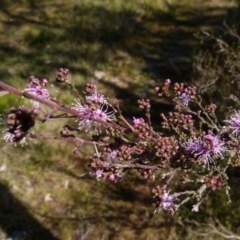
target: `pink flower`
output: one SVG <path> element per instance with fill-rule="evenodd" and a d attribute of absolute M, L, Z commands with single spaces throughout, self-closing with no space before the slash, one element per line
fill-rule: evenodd
<path fill-rule="evenodd" d="M 179 98 L 181 103 L 182 103 L 186 108 L 191 100 L 192 102 L 192 99 L 190 95 L 186 93 L 183 93 Z"/>
<path fill-rule="evenodd" d="M 105 97 L 103 96 L 105 95 L 96 94 L 92 94 L 94 95 L 86 96 L 86 101 L 87 103 L 91 102 L 99 104 L 99 103 L 102 104 L 107 104 L 107 101 Z"/>
<path fill-rule="evenodd" d="M 141 122 L 141 119 L 137 118 L 135 118 L 134 117 L 133 122 L 134 127 L 135 127 L 141 124 L 142 120 Z"/>
<path fill-rule="evenodd" d="M 178 200 L 176 196 L 170 194 L 170 190 L 163 189 L 159 189 L 159 187 L 153 190 L 155 190 L 155 198 L 154 196 L 156 206 L 155 213 L 158 212 L 159 212 L 162 210 L 170 211 L 171 212 L 175 212 L 177 209 L 178 208 L 175 202 Z"/>
<path fill-rule="evenodd" d="M 235 113 L 230 116 L 230 120 L 225 120 L 225 122 L 229 124 L 229 128 L 231 129 L 232 133 L 238 135 L 240 131 L 240 111 L 235 111 Z"/>
<path fill-rule="evenodd" d="M 108 106 L 104 104 L 99 107 L 101 108 L 92 107 L 92 108 L 86 104 L 84 106 L 79 100 L 75 100 L 76 104 L 72 104 L 74 105 L 73 108 L 74 109 L 84 116 L 83 118 L 79 118 L 77 121 L 79 122 L 79 127 L 82 129 L 91 130 L 89 129 L 94 128 L 96 132 L 100 132 L 100 128 L 105 125 L 103 124 L 93 120 L 100 120 L 106 122 L 110 122 L 115 120 L 115 112 L 113 111 L 108 111 Z"/>
<path fill-rule="evenodd" d="M 222 158 L 225 151 L 226 153 L 227 149 L 225 145 L 227 144 L 218 137 L 220 136 L 215 135 L 215 136 L 211 134 L 209 134 L 204 137 L 210 144 L 210 151 L 212 151 L 213 155 L 217 156 Z"/>
<path fill-rule="evenodd" d="M 43 79 L 42 84 L 38 79 L 33 76 L 31 76 L 30 79 L 30 81 L 25 90 L 27 92 L 30 94 L 34 95 L 44 100 L 48 100 L 50 96 L 48 90 L 42 87 L 45 86 L 46 86 L 48 82 L 46 79 Z M 31 101 L 35 107 L 39 107 L 39 103 L 33 100 Z"/>
<path fill-rule="evenodd" d="M 195 153 L 199 153 L 203 151 L 204 149 L 204 144 L 202 140 L 198 138 L 194 138 L 196 139 L 190 139 L 186 142 L 183 145 L 183 146 L 189 153 L 193 154 Z"/>
<path fill-rule="evenodd" d="M 15 135 L 9 132 L 6 132 L 3 137 L 2 139 L 7 142 L 14 142 Z M 8 129 L 7 129 L 2 132 L 8 131 Z"/>
<path fill-rule="evenodd" d="M 113 174 L 111 174 L 108 176 L 109 180 L 114 181 L 116 180 L 115 175 Z"/>
<path fill-rule="evenodd" d="M 103 177 L 103 170 L 101 169 L 97 169 L 95 173 L 96 178 L 99 179 Z"/>
<path fill-rule="evenodd" d="M 97 110 L 93 111 L 92 115 L 93 119 L 96 119 L 101 120 L 105 122 L 110 122 L 114 120 L 115 120 L 115 112 L 111 111 L 113 112 L 108 112 L 107 109 L 108 111 L 107 107 L 104 111 L 104 106 L 103 106 L 99 109 L 95 109 Z"/>
<path fill-rule="evenodd" d="M 223 158 L 223 154 L 227 151 L 227 149 L 225 145 L 226 144 L 224 141 L 220 140 L 219 136 L 210 134 L 207 134 L 202 140 L 201 138 L 191 139 L 184 143 L 183 146 L 185 150 L 192 154 L 193 154 L 197 157 L 197 161 L 202 162 L 204 162 L 205 166 L 209 166 L 210 162 L 214 162 L 213 158 Z"/>
<path fill-rule="evenodd" d="M 176 199 L 177 198 L 173 195 L 168 194 L 171 192 L 169 191 L 165 191 L 163 195 L 159 197 L 161 201 L 160 205 L 161 205 L 164 210 L 170 210 L 175 206 L 174 202 Z"/>
<path fill-rule="evenodd" d="M 16 135 L 9 132 L 6 132 L 2 138 L 5 142 L 7 142 L 14 143 L 16 146 L 15 136 Z M 21 146 L 27 145 L 27 142 L 25 137 L 23 137 L 19 142 Z M 8 129 L 7 129 L 2 132 L 8 131 Z"/>

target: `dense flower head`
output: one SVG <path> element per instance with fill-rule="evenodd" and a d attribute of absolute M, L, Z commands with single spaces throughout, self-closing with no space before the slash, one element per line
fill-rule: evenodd
<path fill-rule="evenodd" d="M 230 130 L 233 133 L 231 134 L 239 135 L 240 131 L 240 111 L 235 111 L 235 113 L 231 115 L 229 120 L 225 120 L 226 123 L 228 123 Z"/>
<path fill-rule="evenodd" d="M 214 191 L 218 188 L 222 187 L 223 186 L 223 182 L 221 178 L 218 176 L 208 176 L 210 177 L 206 177 L 204 180 L 205 184 L 206 182 L 207 187 L 213 191 Z"/>
<path fill-rule="evenodd" d="M 212 115 L 215 114 L 216 108 L 217 110 L 217 105 L 213 103 L 212 103 L 209 105 L 205 106 L 205 108 L 206 112 L 207 112 Z"/>
<path fill-rule="evenodd" d="M 215 135 L 209 134 L 204 137 L 204 138 L 209 144 L 209 148 L 215 156 L 221 157 L 222 158 L 224 153 L 227 151 L 226 143 L 223 140 L 222 141 L 218 135 Z"/>
<path fill-rule="evenodd" d="M 108 180 L 113 181 L 115 182 L 123 177 L 123 169 L 121 168 L 116 168 L 111 166 L 111 162 L 107 161 L 102 160 L 104 159 L 99 159 L 99 156 L 95 155 L 89 165 L 89 166 L 92 170 L 97 180 Z"/>
<path fill-rule="evenodd" d="M 119 160 L 118 154 L 116 150 L 106 149 L 105 148 L 104 154 L 105 156 L 104 157 L 106 161 L 111 162 L 118 162 Z"/>
<path fill-rule="evenodd" d="M 109 113 L 108 109 L 107 105 L 102 105 L 101 108 L 98 108 L 93 111 L 92 112 L 92 118 L 95 119 L 101 120 L 105 122 L 111 122 L 111 121 L 115 120 L 115 112 L 112 111 L 110 112 Z"/>
<path fill-rule="evenodd" d="M 158 94 L 156 95 L 160 97 L 164 96 L 168 97 L 170 96 L 169 89 L 171 82 L 171 80 L 170 79 L 166 79 L 163 86 L 161 87 L 155 87 L 155 93 Z"/>
<path fill-rule="evenodd" d="M 65 68 L 60 68 L 57 73 L 56 72 L 55 78 L 58 83 L 63 83 L 67 81 L 68 79 L 69 70 Z"/>
<path fill-rule="evenodd" d="M 151 169 L 140 169 L 138 170 L 141 175 L 144 179 L 150 179 L 154 180 L 156 176 L 155 173 L 155 171 Z"/>
<path fill-rule="evenodd" d="M 122 162 L 125 161 L 131 162 L 133 160 L 132 155 L 133 150 L 132 148 L 128 146 L 122 145 L 121 147 L 116 150 L 108 147 L 109 148 L 104 148 L 101 152 L 101 158 L 100 156 L 101 161 L 103 161 L 109 164 L 114 163 L 116 163 L 117 164 Z"/>
<path fill-rule="evenodd" d="M 30 76 L 29 81 L 29 82 L 25 91 L 33 95 L 35 95 L 43 100 L 48 100 L 50 96 L 48 90 L 45 88 L 44 88 L 48 83 L 47 79 L 44 79 L 41 81 L 33 76 Z M 32 102 L 34 106 L 39 107 L 39 103 L 35 101 L 32 100 L 31 102 Z"/>
<path fill-rule="evenodd" d="M 121 169 L 117 170 L 116 170 L 112 168 L 98 168 L 94 169 L 94 174 L 93 174 L 96 178 L 98 180 L 109 180 L 113 182 L 115 182 L 120 179 L 122 178 L 123 174 L 122 175 L 122 171 Z"/>
<path fill-rule="evenodd" d="M 153 188 L 154 199 L 154 203 L 156 207 L 155 212 L 159 212 L 162 210 L 170 211 L 171 212 L 175 212 L 177 209 L 176 201 L 178 200 L 177 198 L 173 193 L 171 196 L 170 192 L 171 191 L 164 188 L 160 188 L 158 185 L 154 190 Z"/>
<path fill-rule="evenodd" d="M 88 96 L 91 95 L 96 95 L 97 93 L 97 89 L 96 85 L 92 82 L 90 82 L 86 84 L 84 90 L 83 89 L 83 94 L 88 95 Z"/>
<path fill-rule="evenodd" d="M 123 146 L 122 146 L 120 150 L 116 150 L 109 148 L 111 147 L 106 147 L 102 148 L 100 152 L 98 150 L 95 145 L 95 149 L 96 153 L 92 156 L 89 166 L 92 170 L 94 174 L 95 177 L 99 180 L 109 180 L 115 182 L 123 178 L 124 174 L 124 168 L 119 167 L 123 161 L 123 160 L 127 160 L 127 161 L 131 159 L 130 154 L 131 156 L 130 149 L 130 148 Z"/>
<path fill-rule="evenodd" d="M 1 139 L 2 139 L 6 142 L 15 143 L 16 145 L 16 135 L 11 133 L 6 130 L 8 129 L 6 129 L 2 132 L 5 133 Z M 20 140 L 19 141 L 20 145 L 27 145 L 27 142 L 25 137 L 24 137 Z"/>
<path fill-rule="evenodd" d="M 191 96 L 187 93 L 184 92 L 183 94 L 179 96 L 180 101 L 186 108 L 191 100 L 192 102 L 192 100 Z"/>
<path fill-rule="evenodd" d="M 97 94 L 93 94 L 93 95 L 86 96 L 86 103 L 90 103 L 103 104 L 108 104 L 107 100 L 104 96 L 104 95 Z"/>
<path fill-rule="evenodd" d="M 150 100 L 148 99 L 139 99 L 137 102 L 139 106 L 140 110 L 141 109 L 149 110 L 151 107 Z"/>
<path fill-rule="evenodd" d="M 175 83 L 174 86 L 174 90 L 176 97 L 176 99 L 180 101 L 180 102 L 183 106 L 188 107 L 189 102 L 194 100 L 195 98 L 196 92 L 196 88 L 194 87 L 189 86 L 187 87 L 182 83 Z"/>
<path fill-rule="evenodd" d="M 163 164 L 170 161 L 177 153 L 177 152 L 179 148 L 179 143 L 177 139 L 173 136 L 168 137 L 158 136 L 157 139 L 157 143 L 155 147 L 155 156 L 159 158 L 161 163 Z"/>
<path fill-rule="evenodd" d="M 35 114 L 35 110 L 30 111 L 28 108 L 24 107 L 17 108 L 19 109 L 12 108 L 9 112 L 4 115 L 4 121 L 8 128 L 3 131 L 5 134 L 3 138 L 3 140 L 7 141 L 8 142 L 18 142 L 22 140 L 26 135 L 29 129 L 34 126 L 35 123 L 34 118 Z"/>
<path fill-rule="evenodd" d="M 173 127 L 177 129 L 181 128 L 187 130 L 193 129 L 194 125 L 194 119 L 193 119 L 191 114 L 185 114 L 177 112 L 169 112 L 168 116 L 162 113 L 161 116 L 162 117 L 164 121 L 162 123 L 163 128 L 169 129 L 169 128 Z"/>
<path fill-rule="evenodd" d="M 149 125 L 143 118 L 134 118 L 133 121 L 133 126 L 135 131 L 138 135 L 139 138 L 143 139 L 151 136 L 152 127 L 150 126 Z"/>
<path fill-rule="evenodd" d="M 187 152 L 188 152 L 195 155 L 199 163 L 204 163 L 204 165 L 209 167 L 210 162 L 214 162 L 214 158 L 223 158 L 224 153 L 227 151 L 226 143 L 222 140 L 220 139 L 218 135 L 216 135 L 208 134 L 202 138 L 198 138 L 190 139 L 183 144 L 183 146 Z"/>
<path fill-rule="evenodd" d="M 82 115 L 83 117 L 80 116 L 78 120 L 77 120 L 79 123 L 79 127 L 82 129 L 90 130 L 93 128 L 98 134 L 101 130 L 101 126 L 102 127 L 105 125 L 101 122 L 111 122 L 115 120 L 115 112 L 112 107 L 108 102 L 104 95 L 98 94 L 97 91 L 96 85 L 93 83 L 88 83 L 85 87 L 84 93 L 85 95 L 85 101 L 75 100 L 75 103 L 72 108 L 79 112 L 79 115 Z"/>
<path fill-rule="evenodd" d="M 100 128 L 104 125 L 96 120 L 106 122 L 110 122 L 115 120 L 115 112 L 113 111 L 109 111 L 108 108 L 108 104 L 105 104 L 105 99 L 103 96 L 99 95 L 100 97 L 98 103 L 94 100 L 95 102 L 93 105 L 89 104 L 90 99 L 89 96 L 86 96 L 86 103 L 82 104 L 79 100 L 75 100 L 76 104 L 73 104 L 73 109 L 74 109 L 80 113 L 83 117 L 81 119 L 81 117 L 77 120 L 79 123 L 79 128 L 89 130 L 91 130 L 93 127 L 96 132 L 100 132 Z"/>
<path fill-rule="evenodd" d="M 143 119 L 135 118 L 134 116 L 133 120 L 133 124 L 135 128 L 136 127 L 142 123 Z"/>

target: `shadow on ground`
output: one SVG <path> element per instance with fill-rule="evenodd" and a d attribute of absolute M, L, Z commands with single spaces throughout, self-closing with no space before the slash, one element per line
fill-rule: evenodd
<path fill-rule="evenodd" d="M 10 191 L 8 187 L 2 183 L 0 183 L 0 193 L 1 197 L 0 200 L 0 227 L 6 234 L 8 238 L 12 239 L 14 235 L 18 235 L 27 236 L 23 239 L 40 240 L 44 239 L 49 240 L 58 240 L 58 238 L 52 235 L 52 233 L 47 229 L 28 211 L 27 207 L 17 199 L 14 196 Z"/>
<path fill-rule="evenodd" d="M 223 20 L 227 18 L 229 12 L 236 12 L 236 8 L 206 6 L 200 1 L 193 5 L 177 4 L 172 4 L 165 3 L 164 10 L 160 8 L 137 3 L 129 7 L 112 10 L 104 6 L 91 4 L 63 4 L 57 1 L 19 1 L 15 5 L 10 1 L 1 0 L 1 33 L 4 37 L 1 41 L 1 57 L 8 63 L 23 64 L 22 68 L 16 68 L 14 73 L 26 78 L 29 74 L 44 75 L 60 67 L 67 67 L 73 72 L 89 75 L 93 74 L 92 70 L 98 69 L 103 65 L 110 65 L 123 60 L 127 54 L 136 61 L 142 64 L 142 73 L 147 72 L 156 80 L 168 78 L 176 80 L 190 80 L 191 74 L 191 61 L 199 44 L 193 34 L 203 29 L 215 30 L 222 25 Z M 11 69 L 5 72 L 1 70 L 1 77 L 11 76 Z"/>

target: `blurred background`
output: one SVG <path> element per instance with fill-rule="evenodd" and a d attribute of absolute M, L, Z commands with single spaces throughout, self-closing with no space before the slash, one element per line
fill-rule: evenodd
<path fill-rule="evenodd" d="M 154 87 L 159 85 L 168 77 L 174 82 L 184 82 L 198 87 L 206 102 L 214 101 L 219 104 L 218 115 L 223 118 L 226 111 L 226 104 L 230 92 L 240 97 L 240 0 L 130 0 L 126 1 L 122 0 L 20 0 L 14 1 L 0 0 L 0 80 L 21 89 L 25 89 L 29 75 L 34 75 L 40 79 L 47 78 L 52 86 L 49 91 L 69 107 L 74 100 L 74 94 L 65 86 L 55 84 L 54 75 L 60 67 L 69 68 L 71 80 L 81 92 L 86 82 L 93 81 L 98 85 L 98 92 L 105 95 L 111 99 L 118 98 L 126 116 L 130 118 L 142 115 L 135 104 L 138 98 L 147 97 L 151 99 L 153 108 L 153 122 L 157 127 L 160 123 L 160 112 L 172 109 L 171 104 L 155 98 Z M 173 217 L 164 213 L 153 215 L 151 188 L 159 183 L 143 179 L 133 172 L 122 181 L 115 183 L 97 181 L 89 175 L 81 176 L 89 171 L 87 161 L 92 152 L 91 147 L 83 146 L 81 154 L 77 156 L 72 154 L 73 143 L 48 142 L 41 140 L 33 140 L 23 147 L 0 142 L 0 239 L 67 240 L 109 239 L 113 240 L 136 239 L 148 240 L 175 239 L 227 239 L 218 232 L 229 234 L 240 234 L 240 207 L 239 192 L 240 172 L 237 168 L 229 171 L 229 180 L 231 188 L 232 203 L 228 204 L 224 192 L 218 191 L 201 206 L 199 213 L 191 213 L 191 204 L 184 206 Z M 26 100 L 8 94 L 0 98 L 0 113 L 6 112 L 10 107 L 29 104 Z M 58 135 L 62 124 L 60 120 L 54 124 L 40 124 L 33 128 L 35 132 Z M 2 131 L 4 126 L 0 125 Z"/>

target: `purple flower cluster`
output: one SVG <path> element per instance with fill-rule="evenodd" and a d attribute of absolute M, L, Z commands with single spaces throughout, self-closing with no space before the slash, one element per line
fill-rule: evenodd
<path fill-rule="evenodd" d="M 114 163 L 121 163 L 121 159 L 119 156 L 120 152 L 118 152 L 109 148 L 106 148 L 100 153 L 97 152 L 93 157 L 91 162 L 89 165 L 94 172 L 94 176 L 99 180 L 99 179 L 103 180 L 107 179 L 115 182 L 119 179 L 123 177 L 123 169 L 119 168 L 116 168 L 111 165 Z"/>
<path fill-rule="evenodd" d="M 25 136 L 27 135 L 29 129 L 35 125 L 34 117 L 38 115 L 38 111 L 34 108 L 31 112 L 28 108 L 24 107 L 20 107 L 17 109 L 12 108 L 4 117 L 4 120 L 8 128 L 3 131 L 5 133 L 2 139 L 6 141 L 7 142 L 15 142 L 13 143 L 19 142 L 23 145 L 26 144 Z"/>
<path fill-rule="evenodd" d="M 41 81 L 35 77 L 30 75 L 29 82 L 25 91 L 33 95 L 35 95 L 40 98 L 44 100 L 48 100 L 50 96 L 48 90 L 45 88 L 44 87 L 48 84 L 48 80 L 46 79 L 44 79 Z M 35 107 L 39 107 L 39 103 L 33 100 L 31 100 L 31 101 Z"/>
<path fill-rule="evenodd" d="M 101 126 L 103 126 L 103 124 L 99 122 L 95 121 L 98 120 L 105 122 L 111 122 L 115 120 L 115 113 L 113 110 L 109 112 L 109 105 L 107 99 L 102 95 L 101 95 L 94 93 L 94 94 L 86 96 L 85 99 L 85 103 L 83 103 L 79 100 L 75 100 L 75 105 L 74 103 L 72 108 L 79 112 L 83 117 L 78 119 L 79 127 L 81 129 L 90 130 L 93 128 L 98 134 L 101 130 Z"/>
<path fill-rule="evenodd" d="M 178 201 L 178 199 L 173 193 L 171 196 L 170 191 L 171 190 L 166 190 L 166 188 L 160 188 L 158 185 L 157 187 L 153 189 L 154 199 L 154 205 L 156 206 L 155 213 L 159 212 L 163 210 L 169 211 L 174 213 L 177 209 L 176 201 Z"/>
<path fill-rule="evenodd" d="M 69 70 L 65 68 L 60 68 L 56 74 L 55 76 L 56 82 L 61 83 L 65 83 L 68 79 Z"/>
<path fill-rule="evenodd" d="M 108 168 L 100 168 L 96 169 L 96 170 L 94 174 L 97 180 L 102 180 L 107 179 L 113 182 L 115 182 L 119 179 L 122 178 L 122 174 L 118 173 L 120 172 L 115 172 L 114 169 Z"/>
<path fill-rule="evenodd" d="M 137 133 L 138 137 L 142 139 L 151 138 L 151 133 L 152 129 L 146 121 L 142 118 L 133 118 L 132 124 L 133 122 L 134 131 Z"/>
<path fill-rule="evenodd" d="M 179 96 L 180 101 L 186 108 L 191 100 L 192 102 L 192 97 L 187 93 L 181 93 L 183 94 Z"/>
<path fill-rule="evenodd" d="M 176 98 L 183 106 L 188 107 L 188 105 L 190 101 L 194 101 L 196 94 L 196 87 L 187 87 L 182 83 L 175 83 L 174 86 L 174 90 L 176 97 Z"/>
<path fill-rule="evenodd" d="M 107 179 L 115 182 L 123 178 L 124 174 L 127 170 L 121 166 L 126 166 L 129 164 L 127 163 L 134 164 L 135 160 L 132 155 L 134 149 L 129 146 L 126 146 L 122 145 L 122 146 L 117 148 L 117 149 L 110 147 L 105 147 L 101 149 L 99 152 L 95 144 L 95 153 L 90 162 L 89 165 L 93 172 L 95 177 L 98 179 L 105 180 Z"/>
<path fill-rule="evenodd" d="M 230 120 L 225 120 L 225 122 L 229 124 L 229 127 L 233 135 L 234 133 L 237 137 L 239 135 L 240 131 L 240 111 L 235 111 L 235 113 L 230 116 Z"/>
<path fill-rule="evenodd" d="M 170 191 L 165 191 L 162 196 L 159 197 L 160 201 L 160 203 L 161 207 L 165 210 L 170 210 L 175 206 L 174 202 L 176 199 L 177 198 L 173 195 L 170 195 Z"/>
<path fill-rule="evenodd" d="M 224 154 L 227 150 L 226 143 L 217 135 L 208 134 L 202 138 L 198 138 L 190 139 L 183 144 L 183 146 L 187 152 L 188 152 L 195 155 L 196 156 L 199 163 L 203 164 L 208 167 L 210 166 L 210 163 L 214 163 L 214 159 L 217 158 L 223 158 Z"/>

